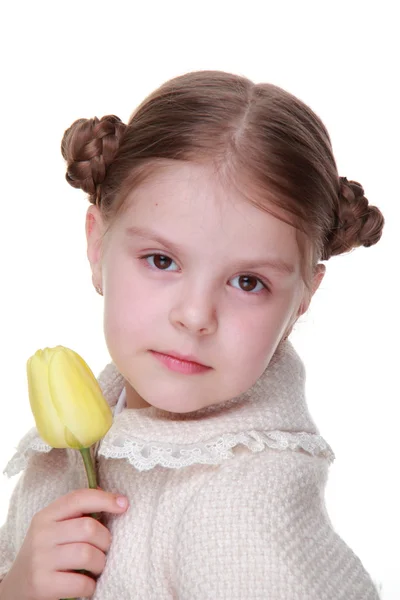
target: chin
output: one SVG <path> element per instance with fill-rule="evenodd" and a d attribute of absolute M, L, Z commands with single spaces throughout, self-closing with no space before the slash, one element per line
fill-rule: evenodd
<path fill-rule="evenodd" d="M 190 402 L 190 403 L 183 401 L 185 400 L 178 401 L 175 399 L 160 399 L 159 397 L 154 401 L 147 399 L 146 400 L 149 404 L 157 409 L 172 413 L 179 414 L 184 414 L 194 412 L 200 410 L 206 406 L 200 402 L 198 403 Z"/>

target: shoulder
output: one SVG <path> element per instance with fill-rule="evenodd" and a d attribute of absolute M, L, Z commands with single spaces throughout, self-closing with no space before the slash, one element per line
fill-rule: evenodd
<path fill-rule="evenodd" d="M 236 450 L 234 458 L 213 469 L 208 476 L 204 477 L 201 487 L 197 489 L 196 496 L 187 507 L 182 525 L 181 534 L 189 533 L 191 529 L 204 516 L 207 520 L 206 528 L 218 518 L 218 526 L 230 531 L 232 535 L 242 535 L 235 527 L 240 522 L 242 528 L 246 528 L 251 535 L 260 537 L 260 544 L 267 535 L 268 542 L 273 544 L 274 536 L 281 541 L 279 532 L 284 531 L 290 521 L 296 519 L 301 511 L 304 519 L 315 520 L 315 515 L 324 515 L 324 490 L 330 465 L 326 459 L 288 450 L 282 451 L 268 448 L 258 453 L 252 453 L 244 449 Z"/>
<path fill-rule="evenodd" d="M 329 462 L 326 458 L 319 456 L 314 456 L 302 451 L 281 450 L 266 448 L 260 452 L 250 452 L 244 448 L 237 448 L 233 459 L 228 460 L 213 471 L 200 492 L 209 497 L 207 493 L 211 488 L 216 495 L 220 492 L 225 494 L 229 491 L 231 495 L 240 501 L 243 496 L 247 496 L 251 493 L 260 494 L 259 498 L 271 497 L 276 498 L 284 492 L 285 496 L 291 493 L 297 495 L 308 488 L 317 488 L 322 490 L 326 483 L 329 467 Z"/>
<path fill-rule="evenodd" d="M 36 428 L 32 428 L 21 439 L 14 454 L 5 467 L 4 474 L 10 477 L 22 472 L 19 482 L 19 489 L 28 492 L 33 488 L 44 488 L 49 491 L 69 483 L 79 483 L 78 479 L 73 474 L 83 470 L 83 464 L 79 452 L 71 449 L 61 449 L 53 448 L 45 443 L 40 437 Z"/>
<path fill-rule="evenodd" d="M 213 472 L 188 506 L 177 533 L 178 579 L 182 598 L 204 598 L 212 589 L 199 588 L 200 582 L 208 582 L 215 591 L 213 598 L 270 598 L 274 600 L 340 600 L 351 597 L 355 600 L 377 600 L 376 591 L 369 576 L 358 558 L 333 529 L 325 507 L 323 490 L 329 465 L 325 459 L 299 452 L 270 450 L 257 454 L 242 454 Z M 189 590 L 198 588 L 198 594 L 190 595 Z"/>
<path fill-rule="evenodd" d="M 42 491 L 46 498 L 55 498 L 73 489 L 71 486 L 77 485 L 82 478 L 79 476 L 81 470 L 84 474 L 84 468 L 78 452 L 72 450 L 52 448 L 49 452 L 35 452 L 29 453 L 25 460 L 20 481 L 22 482 L 21 489 L 25 494 L 30 495 L 33 491 L 37 492 Z"/>

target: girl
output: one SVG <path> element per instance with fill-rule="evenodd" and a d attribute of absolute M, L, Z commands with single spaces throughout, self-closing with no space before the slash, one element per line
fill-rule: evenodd
<path fill-rule="evenodd" d="M 163 84 L 140 105 L 126 126 L 115 116 L 75 121 L 62 137 L 62 152 L 67 164 L 67 182 L 87 193 L 91 204 L 86 217 L 87 250 L 95 289 L 104 297 L 104 333 L 112 361 L 99 376 L 99 382 L 114 413 L 114 424 L 95 450 L 101 489 L 88 491 L 78 452 L 49 448 L 33 429 L 21 442 L 6 471 L 11 475 L 25 469 L 13 493 L 8 518 L 0 533 L 0 600 L 55 600 L 59 598 L 92 596 L 96 600 L 251 600 L 376 600 L 379 594 L 360 560 L 335 532 L 325 508 L 324 490 L 333 452 L 320 434 L 306 407 L 304 366 L 288 337 L 299 316 L 305 313 L 324 275 L 326 266 L 319 262 L 362 245 L 368 247 L 380 240 L 384 221 L 379 209 L 369 205 L 361 185 L 338 175 L 327 130 L 310 108 L 282 89 L 223 72 L 205 71 L 186 74 Z M 104 512 L 102 524 L 84 515 L 100 511 Z M 115 502 L 121 492 L 129 506 Z"/>

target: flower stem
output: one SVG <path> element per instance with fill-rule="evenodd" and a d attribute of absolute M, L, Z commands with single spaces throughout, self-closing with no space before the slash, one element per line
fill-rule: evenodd
<path fill-rule="evenodd" d="M 96 473 L 94 467 L 92 457 L 90 452 L 90 448 L 83 448 L 79 450 L 82 456 L 89 484 L 89 488 L 96 489 L 97 487 Z"/>
<path fill-rule="evenodd" d="M 89 448 L 83 448 L 79 450 L 82 456 L 87 476 L 89 487 L 91 489 L 97 489 L 97 482 L 96 473 L 93 462 L 90 450 L 90 446 Z M 90 516 L 95 519 L 100 520 L 100 513 L 93 513 Z M 91 576 L 89 572 L 85 570 L 79 570 L 75 572 Z M 64 599 L 65 600 L 78 600 L 74 598 Z"/>
<path fill-rule="evenodd" d="M 83 448 L 79 450 L 83 459 L 84 464 L 87 476 L 89 487 L 91 489 L 97 489 L 97 482 L 96 473 L 91 455 L 90 448 Z M 94 519 L 99 520 L 101 514 L 95 513 L 90 514 Z"/>

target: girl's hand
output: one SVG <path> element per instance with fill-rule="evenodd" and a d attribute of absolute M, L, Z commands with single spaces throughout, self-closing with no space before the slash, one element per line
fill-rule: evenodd
<path fill-rule="evenodd" d="M 0 600 L 58 600 L 62 598 L 90 597 L 95 593 L 96 582 L 91 577 L 74 571 L 85 570 L 97 577 L 102 573 L 106 560 L 106 555 L 111 543 L 111 535 L 108 529 L 87 514 L 101 512 L 120 514 L 125 512 L 128 506 L 128 500 L 122 507 L 117 504 L 118 495 L 106 492 L 100 489 L 80 489 L 64 495 L 34 515 L 21 548 L 10 570 L 0 585 Z"/>

